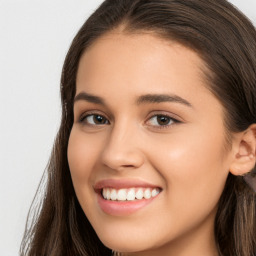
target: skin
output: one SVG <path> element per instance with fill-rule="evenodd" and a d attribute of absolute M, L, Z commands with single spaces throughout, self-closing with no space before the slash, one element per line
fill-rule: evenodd
<path fill-rule="evenodd" d="M 137 255 L 141 256 L 168 255 L 183 256 L 200 255 L 209 256 L 218 255 L 214 239 L 214 221 L 217 205 L 225 184 L 235 152 L 226 149 L 225 128 L 223 122 L 223 110 L 220 103 L 207 88 L 203 73 L 204 62 L 194 51 L 174 42 L 163 40 L 151 34 L 127 34 L 112 32 L 98 39 L 83 55 L 79 64 L 76 95 L 83 92 L 100 97 L 105 101 L 105 106 L 80 99 L 74 102 L 74 122 L 70 136 L 68 148 L 68 158 L 73 184 L 79 201 L 86 215 L 102 242 L 111 249 L 126 253 L 123 255 Z M 97 196 L 93 187 L 98 180 L 109 179 L 128 179 L 144 181 L 156 185 L 162 189 L 158 197 L 145 207 L 127 216 L 113 216 L 102 211 L 97 202 Z M 135 99 L 144 94 L 170 94 L 178 96 L 187 101 L 190 106 L 177 102 L 163 102 L 157 103 L 147 102 L 137 105 Z M 88 118 L 80 119 L 91 113 L 105 117 L 107 121 L 102 124 L 94 123 Z M 156 115 L 170 117 L 168 125 L 164 127 L 157 122 Z"/>

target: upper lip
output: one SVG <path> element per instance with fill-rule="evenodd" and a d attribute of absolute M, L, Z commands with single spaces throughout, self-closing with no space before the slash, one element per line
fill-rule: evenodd
<path fill-rule="evenodd" d="M 153 188 L 161 188 L 158 186 L 144 181 L 131 179 L 103 179 L 105 180 L 101 180 L 95 183 L 95 185 L 93 186 L 95 190 L 100 190 L 104 188 L 113 188 L 117 189 L 126 188 L 134 188 L 138 187 Z"/>

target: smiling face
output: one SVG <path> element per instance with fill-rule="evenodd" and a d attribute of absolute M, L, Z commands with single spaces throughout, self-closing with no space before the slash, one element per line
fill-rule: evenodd
<path fill-rule="evenodd" d="M 181 45 L 170 41 L 166 41 L 149 34 L 126 35 L 119 33 L 109 33 L 96 41 L 83 55 L 80 61 L 77 77 L 76 94 L 74 105 L 74 123 L 71 131 L 68 148 L 68 158 L 72 179 L 77 197 L 86 215 L 102 242 L 108 247 L 118 251 L 139 253 L 138 255 L 183 255 L 215 255 L 216 250 L 214 240 L 214 220 L 218 201 L 223 190 L 228 173 L 232 154 L 225 149 L 225 131 L 222 106 L 207 88 L 202 71 L 204 64 L 197 54 Z"/>

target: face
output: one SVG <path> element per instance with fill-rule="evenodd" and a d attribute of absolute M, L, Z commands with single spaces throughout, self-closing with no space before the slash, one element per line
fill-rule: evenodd
<path fill-rule="evenodd" d="M 107 247 L 134 255 L 162 255 L 166 252 L 189 251 L 203 252 L 196 255 L 211 255 L 215 248 L 213 230 L 217 204 L 223 189 L 229 171 L 230 153 L 225 150 L 225 129 L 223 123 L 223 107 L 207 88 L 203 75 L 204 63 L 195 52 L 177 43 L 163 40 L 151 34 L 129 35 L 118 33 L 109 33 L 96 41 L 83 55 L 79 64 L 74 105 L 74 123 L 71 131 L 68 148 L 68 159 L 73 183 L 77 197 L 85 214 L 101 240 Z"/>

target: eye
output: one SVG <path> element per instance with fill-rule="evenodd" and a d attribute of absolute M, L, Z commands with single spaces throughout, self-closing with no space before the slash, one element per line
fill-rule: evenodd
<path fill-rule="evenodd" d="M 82 116 L 79 121 L 79 122 L 84 124 L 87 125 L 102 125 L 109 124 L 109 121 L 104 116 L 97 114 L 87 114 L 89 115 Z"/>
<path fill-rule="evenodd" d="M 155 115 L 151 117 L 147 122 L 151 126 L 157 126 L 159 128 L 165 128 L 170 126 L 176 123 L 177 123 L 181 122 L 167 115 Z"/>

